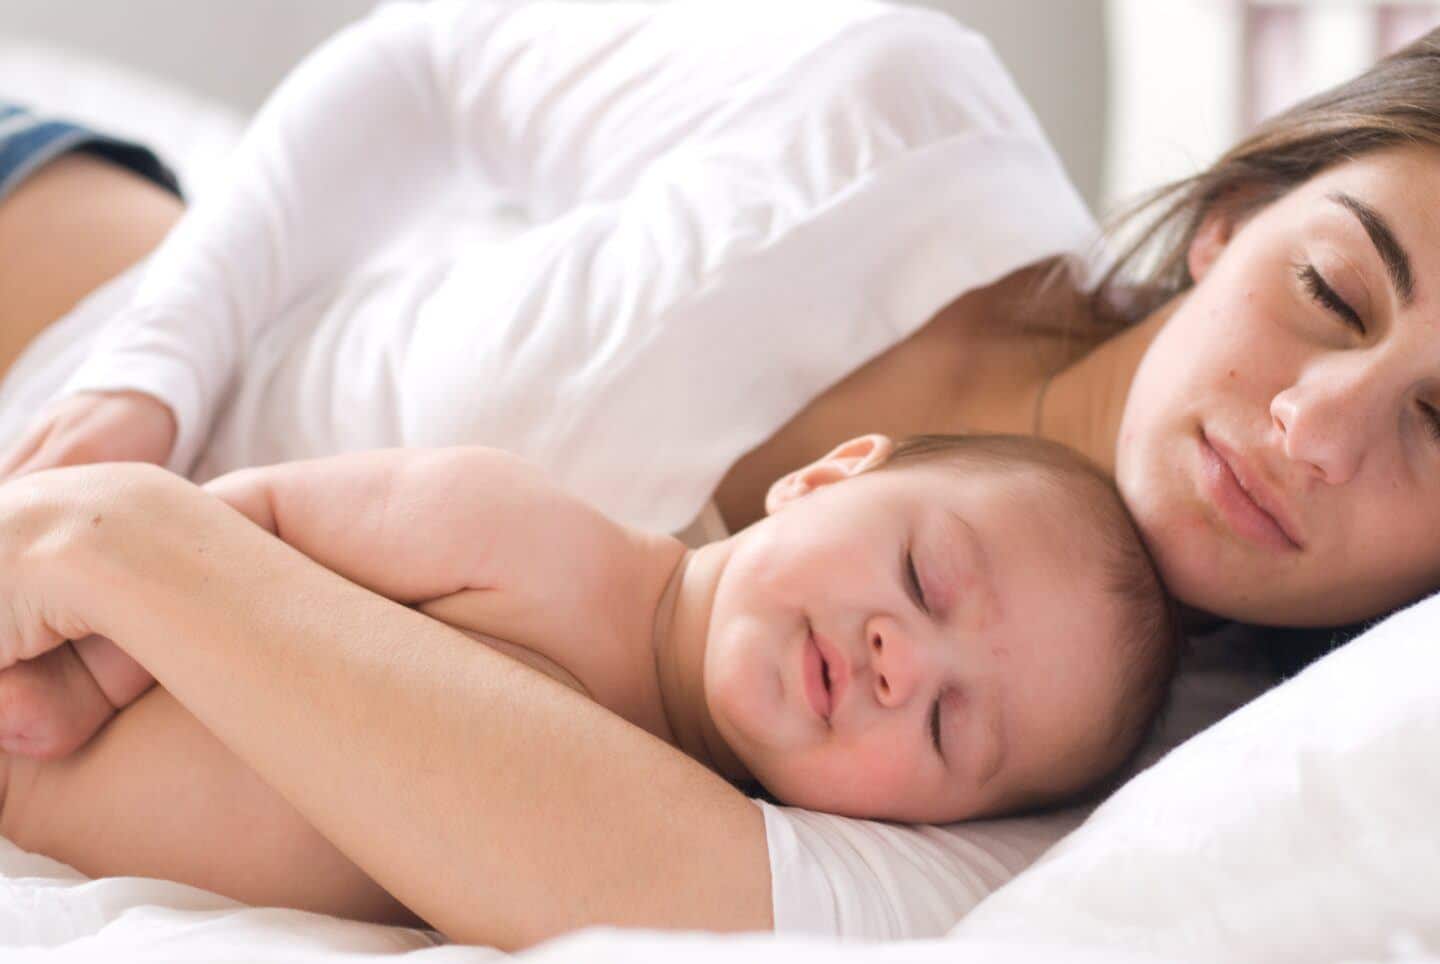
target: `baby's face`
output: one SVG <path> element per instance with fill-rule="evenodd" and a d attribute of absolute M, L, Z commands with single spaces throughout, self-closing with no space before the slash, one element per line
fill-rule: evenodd
<path fill-rule="evenodd" d="M 1009 471 L 927 463 L 861 475 L 814 490 L 742 533 L 716 590 L 705 659 L 705 694 L 716 728 L 758 781 L 785 803 L 854 816 L 937 823 L 1011 810 L 1036 794 L 1050 795 L 1085 784 L 1108 759 L 1103 747 L 1120 689 L 1116 633 L 1118 604 L 1104 590 L 1103 550 L 1094 543 L 1095 524 L 1072 522 L 1075 504 L 1027 469 Z"/>

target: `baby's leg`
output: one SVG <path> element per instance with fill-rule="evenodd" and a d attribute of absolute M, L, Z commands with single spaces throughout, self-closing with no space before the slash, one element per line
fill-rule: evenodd
<path fill-rule="evenodd" d="M 11 756 L 0 767 L 0 833 L 22 848 L 54 857 L 92 876 L 141 876 L 177 880 L 258 905 L 291 907 L 375 922 L 418 925 L 415 917 L 332 846 L 165 691 L 155 687 L 122 712 L 81 751 L 65 759 L 45 761 Z"/>

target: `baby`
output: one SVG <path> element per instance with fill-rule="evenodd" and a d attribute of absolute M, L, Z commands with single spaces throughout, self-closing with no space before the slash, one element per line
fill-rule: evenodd
<path fill-rule="evenodd" d="M 754 783 L 784 803 L 860 817 L 941 823 L 1041 806 L 1075 797 L 1116 771 L 1137 747 L 1163 699 L 1177 649 L 1172 611 L 1148 556 L 1112 485 L 1086 462 L 1058 445 L 1020 437 L 921 437 L 898 445 L 874 434 L 851 440 L 772 485 L 765 519 L 729 538 L 697 549 L 620 525 L 557 488 L 521 459 L 483 448 L 375 451 L 235 472 L 207 484 L 208 490 L 303 553 L 362 585 L 425 612 L 547 673 L 742 785 Z M 89 674 L 11 679 L 0 707 L 0 740 L 11 753 L 56 756 L 80 744 L 151 682 L 143 670 L 109 641 L 92 636 L 74 645 Z"/>

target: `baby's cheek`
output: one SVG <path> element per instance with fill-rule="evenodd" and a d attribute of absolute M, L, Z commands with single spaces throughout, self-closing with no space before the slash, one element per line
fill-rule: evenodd
<path fill-rule="evenodd" d="M 917 789 L 914 758 L 907 751 L 894 745 L 869 744 L 861 746 L 829 747 L 803 763 L 788 767 L 785 782 L 792 786 L 790 792 L 798 805 L 863 818 L 886 818 L 894 816 L 912 803 Z M 803 795 L 805 803 L 798 802 Z"/>
<path fill-rule="evenodd" d="M 853 765 L 864 803 L 875 813 L 891 814 L 897 806 L 908 803 L 916 791 L 915 777 L 917 765 L 912 748 L 895 740 L 890 746 L 870 746 L 856 755 Z"/>

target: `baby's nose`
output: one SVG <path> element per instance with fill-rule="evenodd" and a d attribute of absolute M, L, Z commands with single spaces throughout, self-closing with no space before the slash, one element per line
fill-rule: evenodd
<path fill-rule="evenodd" d="M 897 622 L 877 619 L 868 626 L 868 648 L 876 698 L 881 705 L 891 707 L 903 705 L 910 699 L 916 685 L 918 675 L 913 642 L 907 638 Z"/>

